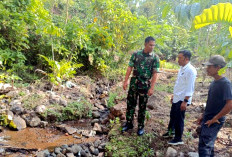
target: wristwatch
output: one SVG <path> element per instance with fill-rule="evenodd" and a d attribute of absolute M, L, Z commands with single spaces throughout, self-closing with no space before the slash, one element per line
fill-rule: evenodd
<path fill-rule="evenodd" d="M 188 102 L 188 99 L 184 99 L 184 102 Z"/>

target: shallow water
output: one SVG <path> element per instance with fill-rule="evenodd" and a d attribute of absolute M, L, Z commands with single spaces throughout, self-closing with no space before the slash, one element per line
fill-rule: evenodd
<path fill-rule="evenodd" d="M 74 138 L 73 135 L 66 135 L 65 133 L 55 129 L 51 128 L 28 128 L 18 131 L 13 131 L 5 129 L 4 131 L 0 133 L 0 145 L 3 147 L 23 148 L 26 149 L 36 149 L 41 150 L 46 149 L 53 150 L 55 146 L 60 146 L 64 144 L 69 144 L 67 145 L 75 144 L 92 142 L 96 140 L 96 137 L 92 137 L 88 138 L 81 137 L 81 139 Z M 77 136 L 79 135 L 77 134 L 73 134 Z"/>

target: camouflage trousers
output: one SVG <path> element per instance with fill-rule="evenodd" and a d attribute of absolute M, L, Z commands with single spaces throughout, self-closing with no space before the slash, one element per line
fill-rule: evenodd
<path fill-rule="evenodd" d="M 145 115 L 147 102 L 148 100 L 148 96 L 147 94 L 150 87 L 150 82 L 145 84 L 143 83 L 145 82 L 140 82 L 136 77 L 132 77 L 130 83 L 130 87 L 128 92 L 127 101 L 127 108 L 126 117 L 127 123 L 132 124 L 133 122 L 134 114 L 137 103 L 137 99 L 139 96 L 139 104 L 138 119 L 138 128 L 144 128 Z"/>

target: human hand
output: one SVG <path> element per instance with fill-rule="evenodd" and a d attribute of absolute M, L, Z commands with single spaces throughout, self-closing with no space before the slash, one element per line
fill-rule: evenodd
<path fill-rule="evenodd" d="M 220 122 L 216 119 L 213 118 L 213 119 L 207 121 L 205 124 L 209 126 L 207 127 L 210 127 L 210 125 L 214 124 L 212 123 L 216 123 L 220 124 Z"/>
<path fill-rule="evenodd" d="M 170 99 L 170 104 L 174 103 L 173 102 L 173 98 Z"/>
<path fill-rule="evenodd" d="M 128 81 L 124 81 L 123 85 L 123 89 L 126 90 L 128 85 Z"/>
<path fill-rule="evenodd" d="M 148 96 L 150 96 L 154 93 L 154 89 L 150 88 L 148 92 Z"/>
<path fill-rule="evenodd" d="M 185 101 L 182 102 L 180 107 L 181 111 L 185 111 L 187 106 L 187 102 L 183 102 Z"/>
<path fill-rule="evenodd" d="M 200 125 L 203 119 L 203 116 L 202 116 L 198 118 L 196 122 L 199 126 Z"/>

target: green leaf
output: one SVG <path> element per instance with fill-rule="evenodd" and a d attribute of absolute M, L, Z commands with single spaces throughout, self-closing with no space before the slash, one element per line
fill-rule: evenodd
<path fill-rule="evenodd" d="M 232 26 L 230 26 L 229 29 L 231 37 L 232 39 Z"/>
<path fill-rule="evenodd" d="M 169 5 L 167 5 L 163 8 L 162 13 L 162 18 L 165 18 L 169 12 L 171 8 L 171 6 Z"/>
<path fill-rule="evenodd" d="M 211 6 L 209 9 L 204 9 L 202 14 L 198 16 L 196 16 L 193 22 L 193 24 L 192 29 L 198 29 L 208 25 L 216 23 L 221 22 L 232 24 L 232 4 L 230 3 L 219 3 L 219 4 Z M 232 33 L 232 29 L 230 26 L 229 30 L 230 28 L 231 35 Z"/>
<path fill-rule="evenodd" d="M 191 17 L 194 17 L 200 13 L 201 7 L 199 3 L 195 3 L 191 5 L 190 13 Z"/>

